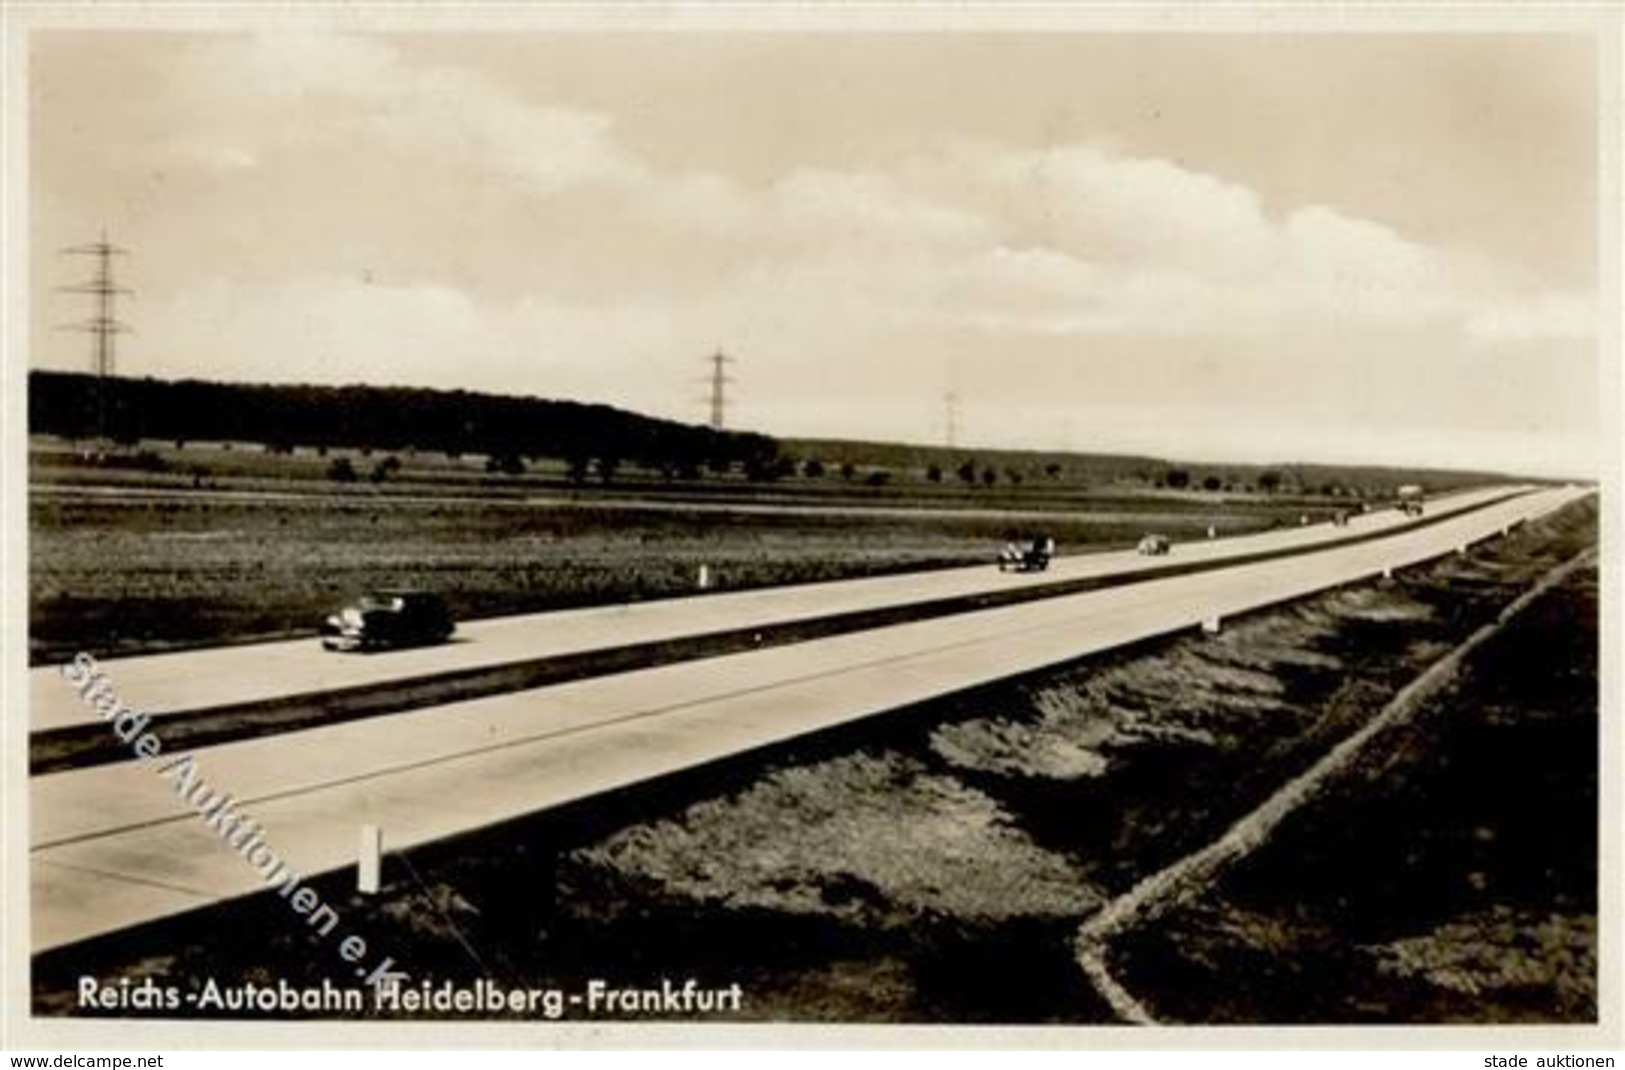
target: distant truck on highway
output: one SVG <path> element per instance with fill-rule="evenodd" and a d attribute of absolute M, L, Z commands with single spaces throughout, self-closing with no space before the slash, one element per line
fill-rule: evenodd
<path fill-rule="evenodd" d="M 1422 516 L 1424 509 L 1425 494 L 1422 486 L 1411 484 L 1398 487 L 1396 495 L 1399 510 L 1404 514 L 1411 516 Z"/>

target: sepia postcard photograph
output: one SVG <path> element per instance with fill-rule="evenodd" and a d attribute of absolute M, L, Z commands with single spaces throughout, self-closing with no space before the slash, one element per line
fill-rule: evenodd
<path fill-rule="evenodd" d="M 1621 1044 L 1619 7 L 1432 7 L 245 5 L 19 3 L 4 16 L 4 1047 L 509 1046 L 988 1042 L 1066 1047 L 1212 1044 L 1216 1026 L 1263 1044 L 1440 1046 L 1487 1034 L 1578 1053 Z"/>

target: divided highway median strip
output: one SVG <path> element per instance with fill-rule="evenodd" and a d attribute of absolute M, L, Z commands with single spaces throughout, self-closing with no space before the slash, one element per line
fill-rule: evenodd
<path fill-rule="evenodd" d="M 170 746 L 195 748 L 553 685 L 577 680 L 901 624 L 1319 552 L 1390 537 L 1493 506 L 1525 492 L 1519 491 L 1485 500 L 1466 509 L 1428 515 L 1406 526 L 1326 540 L 1307 547 L 1267 550 L 1210 560 L 1155 565 L 1124 574 L 1081 578 L 835 614 L 819 618 L 758 625 L 670 639 L 438 673 L 314 693 L 302 693 L 199 710 L 147 713 L 149 725 L 161 729 Z M 128 760 L 130 754 L 98 724 L 86 723 L 33 733 L 30 737 L 30 773 L 35 775 Z"/>

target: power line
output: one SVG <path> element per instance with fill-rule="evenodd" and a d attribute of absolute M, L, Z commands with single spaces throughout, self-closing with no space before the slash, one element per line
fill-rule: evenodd
<path fill-rule="evenodd" d="M 119 295 L 128 295 L 133 292 L 116 284 L 113 270 L 113 256 L 129 255 L 129 250 L 110 243 L 104 228 L 97 242 L 63 248 L 59 251 L 64 255 L 93 256 L 93 277 L 87 281 L 58 288 L 63 292 L 91 295 L 94 299 L 94 313 L 90 318 L 58 328 L 89 333 L 92 337 L 92 354 L 97 383 L 97 437 L 106 438 L 106 380 L 116 373 L 116 338 L 118 334 L 131 332 L 131 328 L 116 318 L 116 300 Z"/>
<path fill-rule="evenodd" d="M 728 357 L 720 349 L 707 359 L 712 365 L 710 397 L 710 428 L 718 432 L 724 429 L 726 400 L 725 395 L 725 385 L 735 380 L 725 374 L 725 364 L 734 363 L 734 358 Z"/>
<path fill-rule="evenodd" d="M 116 318 L 116 297 L 121 294 L 127 295 L 133 292 L 116 284 L 113 273 L 113 256 L 129 254 L 129 250 L 109 243 L 104 229 L 98 242 L 64 248 L 60 251 L 65 255 L 82 255 L 95 257 L 94 276 L 88 281 L 58 288 L 63 292 L 87 294 L 95 297 L 95 313 L 91 318 L 72 324 L 64 325 L 63 329 L 84 331 L 92 335 L 94 367 L 98 376 L 103 378 L 115 374 L 115 342 L 117 334 L 130 332 L 129 326 Z"/>

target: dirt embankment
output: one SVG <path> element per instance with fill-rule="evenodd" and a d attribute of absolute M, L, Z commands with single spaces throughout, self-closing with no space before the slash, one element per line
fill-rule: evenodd
<path fill-rule="evenodd" d="M 1198 901 L 1118 941 L 1118 979 L 1162 1016 L 1185 1021 L 1326 1022 L 1590 1022 L 1597 1016 L 1597 578 L 1592 568 L 1575 572 L 1472 654 L 1452 684 L 1404 722 L 1384 732 L 1327 794 L 1287 819 L 1270 842 Z"/>

